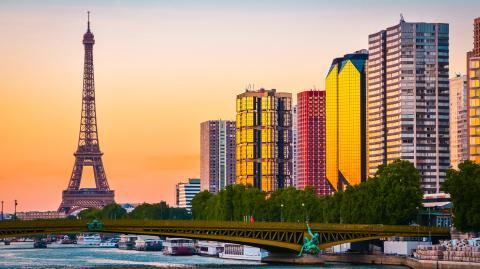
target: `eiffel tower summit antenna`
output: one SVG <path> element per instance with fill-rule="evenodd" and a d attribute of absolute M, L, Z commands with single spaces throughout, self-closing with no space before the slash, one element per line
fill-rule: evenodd
<path fill-rule="evenodd" d="M 83 35 L 84 52 L 84 67 L 81 116 L 80 127 L 77 150 L 74 154 L 75 160 L 73 169 L 67 189 L 62 192 L 62 201 L 58 211 L 64 212 L 70 214 L 81 209 L 88 208 L 100 208 L 106 205 L 114 202 L 114 191 L 110 190 L 102 160 L 103 153 L 100 150 L 97 127 L 94 78 L 93 57 L 93 46 L 95 43 L 94 36 L 90 29 L 90 13 L 88 10 L 87 15 L 87 32 Z M 89 166 L 93 167 L 96 188 L 90 188 L 84 189 L 80 188 L 83 170 L 84 166 Z"/>

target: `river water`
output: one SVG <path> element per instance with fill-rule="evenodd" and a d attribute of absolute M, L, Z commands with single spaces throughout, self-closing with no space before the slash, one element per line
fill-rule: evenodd
<path fill-rule="evenodd" d="M 165 256 L 158 252 L 148 252 L 130 251 L 111 248 L 87 248 L 70 245 L 51 244 L 45 249 L 33 249 L 33 242 L 15 242 L 8 246 L 0 245 L 0 269 L 51 268 L 59 269 L 72 268 L 113 268 L 117 269 L 121 268 L 138 269 L 169 268 L 201 268 L 205 269 L 220 268 L 246 269 L 259 267 L 267 269 L 283 269 L 306 268 L 299 266 L 275 266 L 263 264 L 255 262 L 245 261 L 229 260 L 209 257 L 191 256 L 184 257 L 174 256 Z M 403 269 L 406 267 L 388 266 L 374 266 L 339 264 L 328 263 L 323 266 L 309 267 L 307 268 L 315 268 L 350 269 L 354 268 L 365 269 Z"/>

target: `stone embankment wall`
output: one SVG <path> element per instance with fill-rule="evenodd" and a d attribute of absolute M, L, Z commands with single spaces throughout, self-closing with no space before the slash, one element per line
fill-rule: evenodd
<path fill-rule="evenodd" d="M 374 255 L 350 254 L 325 254 L 321 257 L 327 262 L 333 262 L 365 264 L 399 265 L 405 266 L 416 269 L 470 269 L 468 268 L 480 269 L 480 263 L 468 262 L 441 261 L 433 260 L 420 260 L 409 258 L 402 256 Z"/>

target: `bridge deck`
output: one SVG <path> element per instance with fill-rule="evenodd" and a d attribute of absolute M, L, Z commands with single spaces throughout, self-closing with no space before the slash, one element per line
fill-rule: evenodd
<path fill-rule="evenodd" d="M 141 234 L 211 240 L 247 244 L 260 247 L 274 251 L 299 251 L 307 234 L 306 225 L 301 223 L 255 222 L 256 223 L 240 222 L 193 221 L 132 220 L 104 220 L 102 229 L 94 232 Z M 369 225 L 345 224 L 329 224 L 311 223 L 311 230 L 320 234 L 320 248 L 325 248 L 345 242 L 351 242 L 395 236 L 438 236 L 445 237 L 449 236 L 449 230 L 444 228 L 413 226 Z M 88 232 L 88 221 L 82 220 L 37 220 L 33 221 L 6 221 L 0 222 L 0 237 L 28 236 L 40 234 L 58 234 Z"/>

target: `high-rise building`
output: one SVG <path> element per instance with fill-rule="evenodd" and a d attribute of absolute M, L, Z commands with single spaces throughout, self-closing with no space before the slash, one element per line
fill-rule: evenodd
<path fill-rule="evenodd" d="M 469 153 L 470 159 L 480 164 L 480 17 L 474 20 L 474 46 L 473 50 L 467 53 L 467 67 L 468 107 L 468 111 Z"/>
<path fill-rule="evenodd" d="M 269 90 L 261 89 L 257 91 L 246 90 L 244 93 L 237 95 L 236 104 L 237 117 L 236 122 L 236 171 L 237 175 L 236 180 L 237 184 L 251 185 L 264 191 L 271 192 L 284 187 L 286 183 L 290 182 L 292 170 L 292 151 L 291 153 L 292 134 L 291 93 L 278 93 L 275 89 Z"/>
<path fill-rule="evenodd" d="M 292 171 L 291 184 L 288 185 L 288 187 L 292 187 L 297 188 L 297 170 L 298 172 L 297 165 L 298 160 L 297 149 L 297 145 L 298 131 L 297 126 L 298 128 L 297 119 L 298 121 L 297 112 L 297 105 L 296 105 L 292 107 Z"/>
<path fill-rule="evenodd" d="M 456 76 L 450 79 L 450 127 L 450 152 L 451 166 L 456 169 L 458 168 L 458 164 L 468 159 L 468 135 L 467 112 L 467 76 L 458 74 Z"/>
<path fill-rule="evenodd" d="M 367 96 L 368 104 L 368 171 L 370 175 L 374 174 L 380 164 L 385 164 L 398 159 L 411 161 L 419 171 L 421 176 L 421 187 L 425 193 L 439 193 L 440 185 L 444 180 L 446 171 L 450 165 L 449 150 L 449 25 L 444 23 L 413 23 L 405 22 L 402 17 L 399 24 L 380 31 L 369 36 L 368 83 L 368 92 Z"/>
<path fill-rule="evenodd" d="M 326 103 L 325 96 L 325 91 L 311 90 L 307 90 L 297 94 L 297 171 L 297 188 L 303 190 L 307 187 L 313 187 L 317 195 L 322 196 L 328 195 L 333 192 L 333 188 L 326 178 L 326 169 L 325 130 L 325 117 L 326 119 L 325 108 Z"/>
<path fill-rule="evenodd" d="M 235 149 L 236 145 L 235 136 L 235 121 L 217 120 L 212 120 L 210 121 L 201 122 L 200 146 L 201 164 L 200 168 L 201 190 L 207 190 L 212 193 L 216 193 L 225 188 L 226 185 L 234 184 L 236 179 L 235 166 Z"/>
<path fill-rule="evenodd" d="M 335 191 L 341 191 L 348 185 L 354 185 L 366 180 L 366 70 L 365 70 L 368 54 L 366 50 L 361 50 L 351 54 L 347 54 L 343 57 L 334 59 L 326 78 L 326 178 Z"/>
<path fill-rule="evenodd" d="M 181 208 L 185 208 L 189 211 L 191 211 L 191 202 L 195 195 L 199 193 L 200 191 L 200 179 L 193 178 L 189 178 L 187 182 L 181 182 L 177 184 L 176 185 L 176 190 L 175 194 L 176 206 Z"/>

